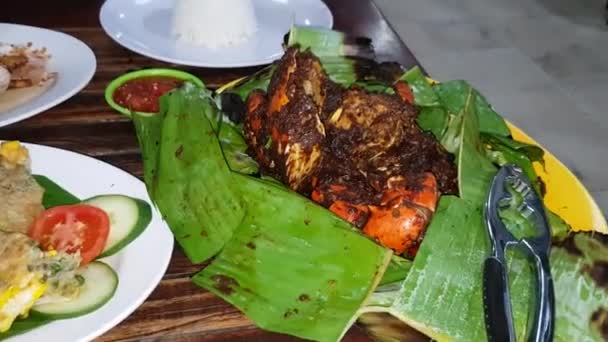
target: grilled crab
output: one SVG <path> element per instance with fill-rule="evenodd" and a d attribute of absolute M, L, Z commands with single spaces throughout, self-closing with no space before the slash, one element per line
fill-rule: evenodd
<path fill-rule="evenodd" d="M 415 254 L 441 193 L 456 193 L 456 170 L 449 155 L 435 139 L 420 130 L 415 121 L 418 111 L 404 96 L 371 93 L 359 88 L 344 89 L 332 82 L 325 73 L 319 60 L 309 52 L 301 52 L 296 48 L 290 48 L 280 62 L 270 84 L 268 92 L 256 91 L 249 95 L 244 123 L 248 146 L 260 164 L 263 172 L 276 178 L 358 227 L 366 234 L 398 253 Z"/>
<path fill-rule="evenodd" d="M 247 142 L 254 152 L 263 171 L 278 178 L 295 190 L 305 192 L 310 190 L 310 179 L 317 170 L 322 160 L 322 151 L 325 138 L 325 130 L 321 120 L 321 114 L 325 100 L 325 85 L 328 80 L 318 59 L 312 57 L 311 53 L 298 53 L 298 49 L 290 49 L 283 58 L 270 83 L 268 96 L 258 90 L 251 94 L 247 102 L 247 111 L 244 122 Z"/>

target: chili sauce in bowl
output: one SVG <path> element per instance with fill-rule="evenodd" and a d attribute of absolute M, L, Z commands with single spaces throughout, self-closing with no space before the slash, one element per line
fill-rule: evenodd
<path fill-rule="evenodd" d="M 174 89 L 182 86 L 184 82 L 190 82 L 200 87 L 204 87 L 204 83 L 200 79 L 193 75 L 179 70 L 156 68 L 136 71 L 125 74 L 112 81 L 107 87 L 105 91 L 105 97 L 106 101 L 112 108 L 125 115 L 131 117 L 132 113 L 155 114 L 159 112 L 159 100 L 162 95 Z"/>

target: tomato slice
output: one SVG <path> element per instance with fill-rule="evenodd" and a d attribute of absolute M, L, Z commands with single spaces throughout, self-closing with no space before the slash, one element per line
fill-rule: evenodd
<path fill-rule="evenodd" d="M 44 250 L 55 250 L 73 254 L 80 252 L 81 260 L 81 265 L 86 264 L 95 259 L 103 250 L 108 238 L 110 227 L 110 220 L 106 212 L 96 207 L 82 204 L 53 207 L 43 212 L 36 220 L 29 230 L 28 235 L 39 243 Z"/>

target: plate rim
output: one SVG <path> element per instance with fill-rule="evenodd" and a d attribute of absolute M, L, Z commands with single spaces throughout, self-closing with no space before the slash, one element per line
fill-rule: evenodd
<path fill-rule="evenodd" d="M 159 228 L 165 228 L 171 239 L 166 242 L 167 246 L 167 254 L 161 258 L 162 262 L 157 265 L 158 272 L 154 272 L 153 281 L 147 283 L 153 285 L 140 292 L 132 302 L 125 305 L 121 305 L 121 310 L 104 324 L 91 328 L 89 332 L 82 336 L 79 341 L 90 341 L 100 336 L 114 328 L 126 319 L 141 306 L 158 287 L 165 275 L 170 265 L 175 247 L 175 242 L 168 224 L 164 220 L 158 209 L 152 204 L 146 190 L 146 198 L 142 198 L 151 206 L 153 213 L 159 218 Z M 119 174 L 129 179 L 135 183 L 145 186 L 143 182 L 135 176 L 127 171 L 101 160 L 73 150 L 67 149 L 24 141 L 20 141 L 29 151 L 33 148 L 36 150 L 48 151 L 52 153 L 65 153 L 71 155 L 77 159 L 87 159 L 95 163 L 102 164 L 113 169 Z M 11 337 L 6 341 L 14 342 L 27 341 L 29 331 L 22 334 Z M 53 321 L 49 324 L 55 324 L 59 323 L 69 325 L 70 319 Z M 46 326 L 44 325 L 31 330 L 35 331 Z M 96 315 L 94 311 L 87 315 Z M 119 278 L 119 288 L 121 285 Z M 128 286 L 123 285 L 128 290 Z M 6 141 L 1 139 L 0 142 Z"/>
<path fill-rule="evenodd" d="M 138 47 L 138 46 L 126 43 L 123 41 L 118 39 L 111 34 L 103 18 L 105 9 L 112 0 L 106 0 L 100 8 L 98 17 L 101 26 L 105 34 L 111 38 L 115 42 L 124 48 L 131 51 L 146 57 L 160 61 L 173 64 L 190 67 L 211 68 L 215 69 L 226 68 L 241 68 L 252 67 L 270 64 L 280 57 L 280 56 L 266 58 L 253 61 L 254 60 L 234 63 L 221 63 L 197 62 L 190 60 L 178 58 L 172 58 L 144 49 Z M 327 4 L 321 0 L 315 0 L 329 12 L 329 28 L 332 29 L 334 25 L 334 17 L 333 13 Z"/>
<path fill-rule="evenodd" d="M 72 40 L 79 44 L 83 47 L 83 51 L 87 51 L 88 57 L 92 57 L 91 61 L 93 66 L 88 72 L 83 75 L 78 83 L 60 96 L 51 99 L 44 104 L 31 109 L 19 113 L 21 107 L 27 104 L 27 102 L 14 108 L 9 111 L 17 111 L 17 114 L 6 119 L 2 119 L 2 115 L 6 113 L 0 113 L 0 127 L 4 127 L 33 117 L 62 103 L 71 98 L 78 93 L 88 85 L 92 79 L 97 69 L 97 58 L 91 47 L 81 40 L 69 34 L 59 31 L 41 27 L 28 25 L 0 22 L 0 28 L 4 27 L 16 27 L 20 29 L 32 29 L 46 32 L 57 36 L 67 40 Z M 41 94 L 38 98 L 46 96 L 45 94 Z M 48 88 L 47 92 L 51 90 Z"/>

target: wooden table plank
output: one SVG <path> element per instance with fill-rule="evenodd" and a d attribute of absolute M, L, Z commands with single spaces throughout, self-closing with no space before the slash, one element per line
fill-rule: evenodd
<path fill-rule="evenodd" d="M 0 129 L 0 139 L 15 139 L 58 147 L 79 152 L 98 158 L 123 169 L 138 177 L 142 177 L 142 164 L 133 127 L 128 119 L 114 112 L 104 101 L 103 94 L 106 85 L 114 78 L 128 71 L 151 67 L 176 67 L 190 72 L 200 77 L 210 86 L 214 87 L 241 76 L 249 74 L 259 68 L 215 69 L 180 67 L 146 58 L 123 48 L 106 35 L 100 27 L 98 15 L 102 0 L 57 0 L 40 2 L 15 1 L 0 11 L 0 22 L 9 22 L 50 28 L 70 34 L 82 40 L 92 48 L 97 58 L 97 70 L 90 84 L 80 93 L 63 103 L 35 117 Z M 188 278 L 200 269 L 202 265 L 192 265 L 177 246 L 166 274 L 160 284 L 147 300 L 127 319 L 97 340 L 102 341 L 146 341 L 150 340 L 211 341 L 298 341 L 297 338 L 265 332 L 257 328 L 237 310 L 212 294 L 197 287 Z M 397 61 L 408 67 L 418 64 L 415 58 L 395 33 L 371 0 L 325 0 L 334 15 L 335 28 L 356 36 L 366 36 L 373 39 L 378 59 L 384 61 Z M 356 326 L 345 336 L 345 341 L 370 341 L 364 331 Z"/>

